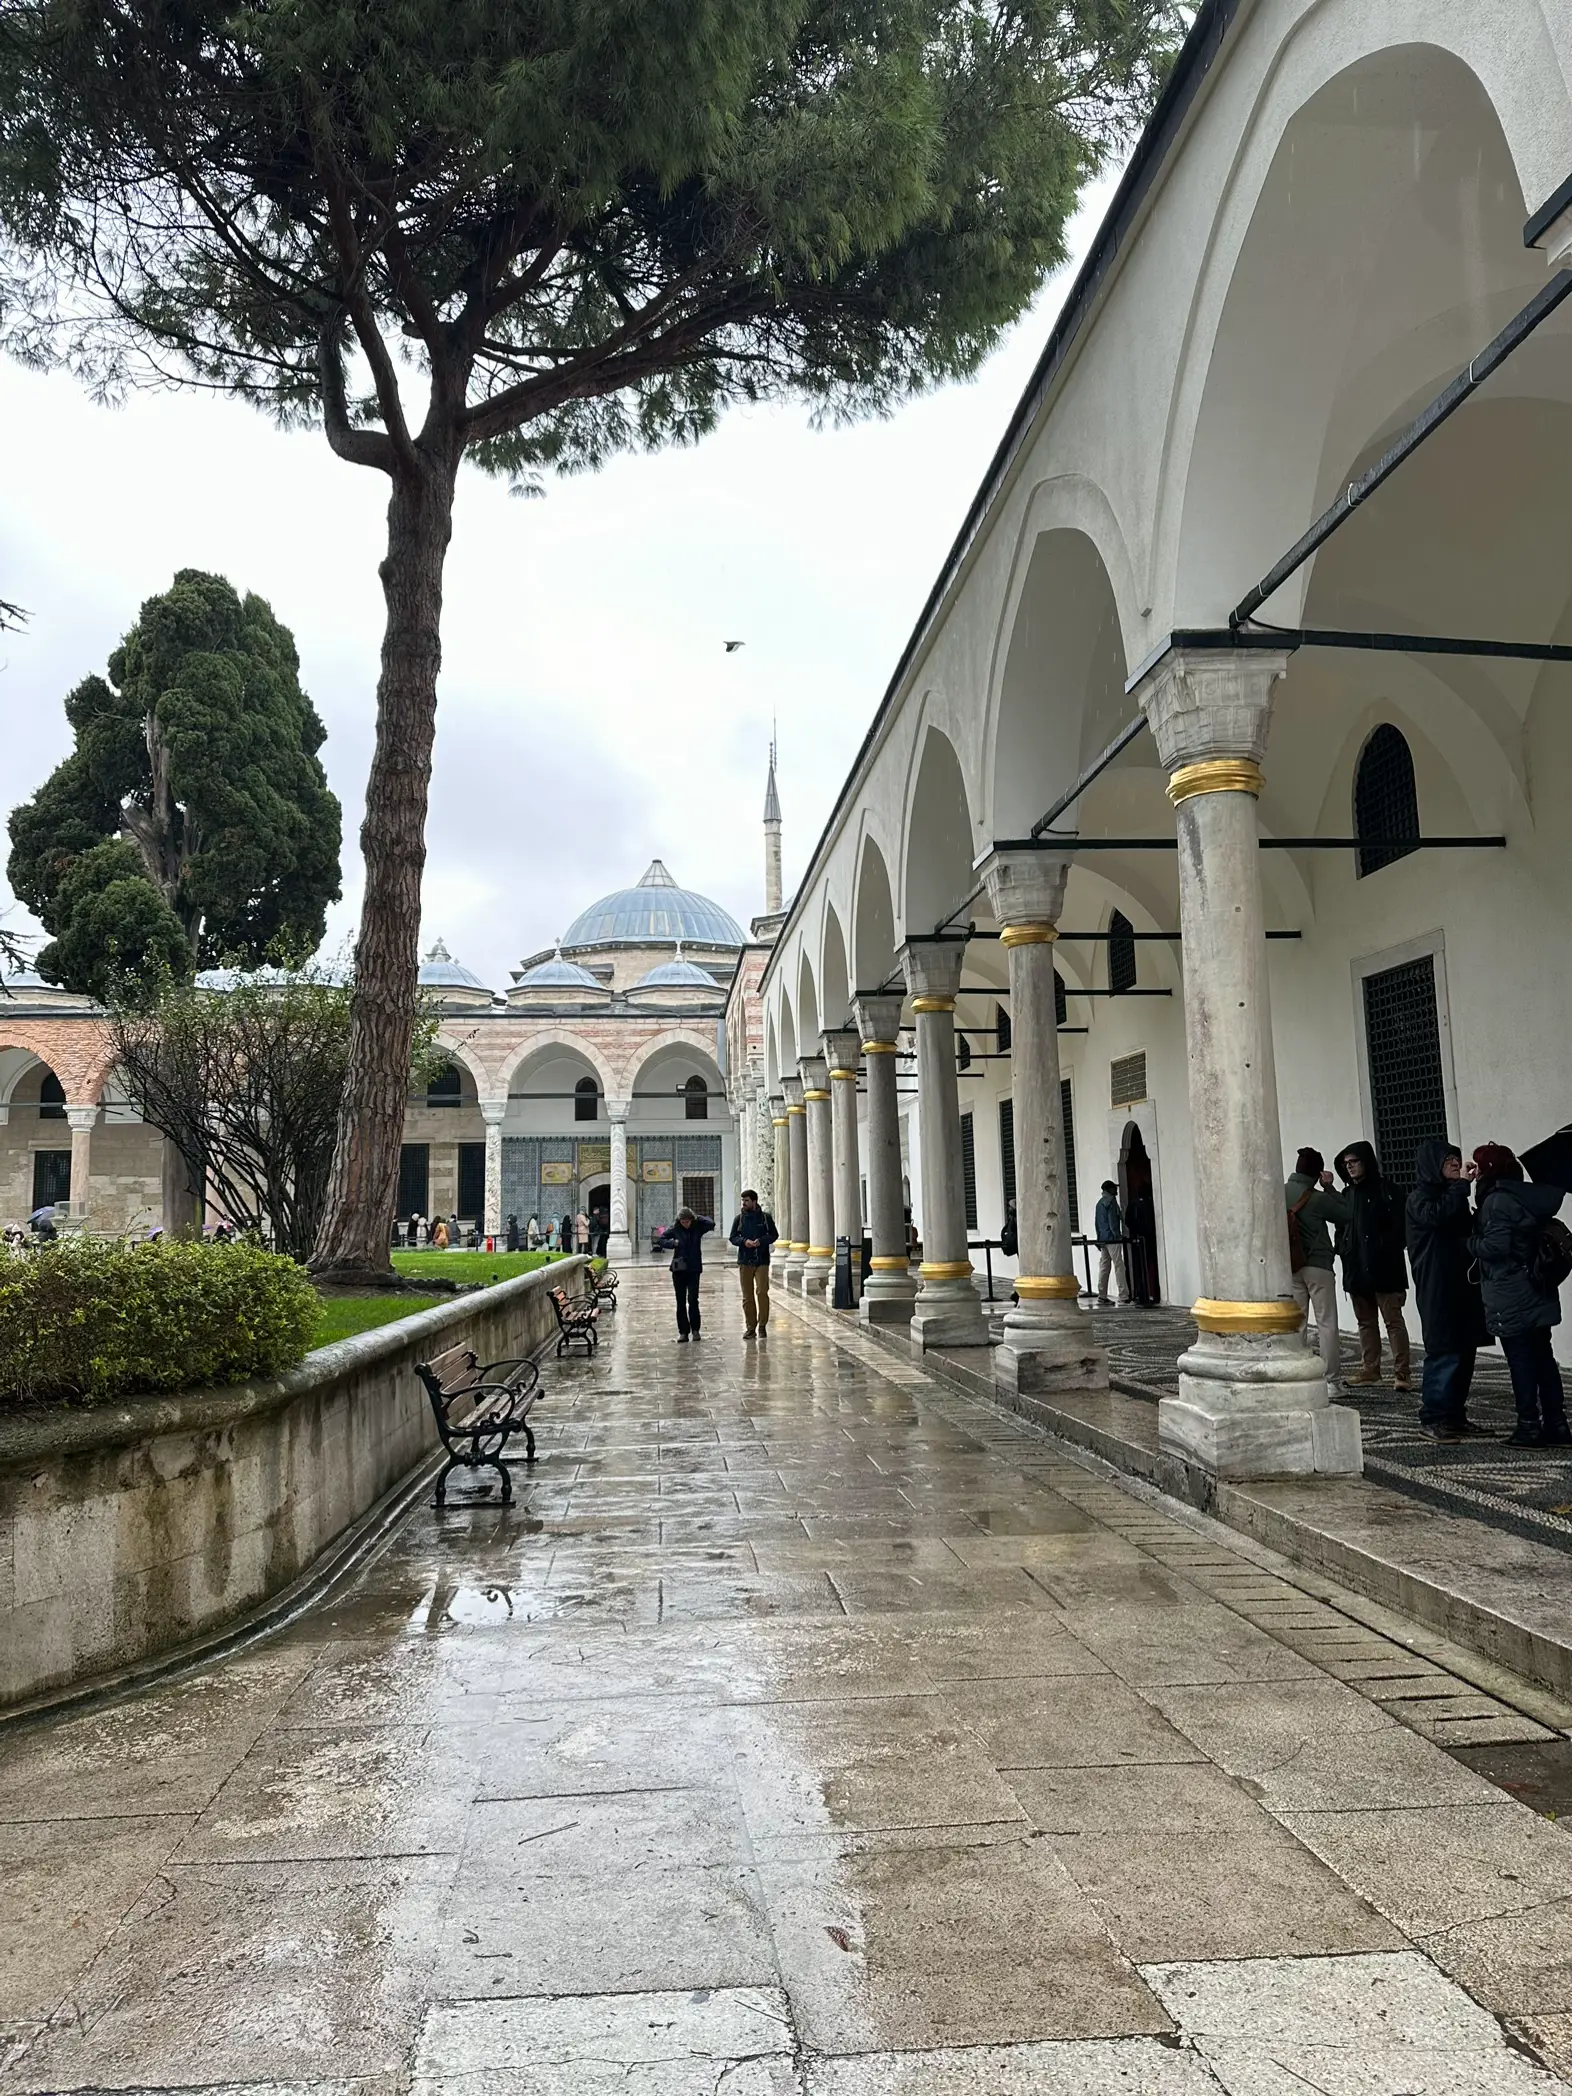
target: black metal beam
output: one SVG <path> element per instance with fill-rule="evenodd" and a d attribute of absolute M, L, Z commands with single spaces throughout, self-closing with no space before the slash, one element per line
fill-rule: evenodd
<path fill-rule="evenodd" d="M 1432 655 L 1572 664 L 1572 645 L 1542 642 L 1501 640 L 1487 637 L 1420 635 L 1377 631 L 1361 632 L 1319 628 L 1278 628 L 1256 621 L 1248 630 L 1253 635 L 1268 635 L 1289 648 L 1305 647 L 1402 654 Z"/>
<path fill-rule="evenodd" d="M 1506 835 L 1479 835 L 1384 839 L 1364 837 L 1305 838 L 1301 837 L 1262 837 L 1257 841 L 1262 850 L 1395 850 L 1405 852 L 1441 849 L 1504 849 L 1507 843 Z M 1130 838 L 1080 837 L 1075 840 L 1075 850 L 1176 850 L 1177 838 Z M 1000 849 L 1025 850 L 1034 848 L 1032 840 L 1020 840 Z"/>
<path fill-rule="evenodd" d="M 1355 480 L 1245 596 L 1230 615 L 1229 623 L 1234 629 L 1246 624 L 1269 598 L 1339 529 L 1355 509 L 1383 484 L 1470 397 L 1572 292 L 1572 270 L 1560 270 L 1481 352 L 1414 419 L 1365 473 Z"/>
<path fill-rule="evenodd" d="M 1054 802 L 1032 827 L 1031 835 L 1035 838 L 1048 829 L 1147 727 L 1146 717 L 1142 714 L 1126 725 L 1080 775 L 1074 784 Z"/>

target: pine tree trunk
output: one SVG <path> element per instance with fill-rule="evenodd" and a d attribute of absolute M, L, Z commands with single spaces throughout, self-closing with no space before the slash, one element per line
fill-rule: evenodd
<path fill-rule="evenodd" d="M 310 1270 L 337 1281 L 389 1279 L 390 1239 L 410 1078 L 426 821 L 435 723 L 443 570 L 450 534 L 457 458 L 431 462 L 424 476 L 396 473 L 388 513 L 388 550 L 380 570 L 388 610 L 378 689 L 376 742 L 361 833 L 366 883 L 358 943 L 347 1072 L 333 1163 Z"/>

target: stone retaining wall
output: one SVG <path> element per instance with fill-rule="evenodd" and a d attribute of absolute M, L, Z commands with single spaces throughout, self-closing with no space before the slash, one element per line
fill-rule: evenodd
<path fill-rule="evenodd" d="M 277 1381 L 83 1408 L 0 1415 L 0 1709 L 135 1664 L 247 1613 L 288 1585 L 437 1446 L 434 1419 L 413 1365 L 459 1343 L 473 1346 L 483 1361 L 531 1354 L 556 1331 L 548 1288 L 578 1285 L 586 1262 L 575 1258 L 553 1264 L 320 1350 Z"/>

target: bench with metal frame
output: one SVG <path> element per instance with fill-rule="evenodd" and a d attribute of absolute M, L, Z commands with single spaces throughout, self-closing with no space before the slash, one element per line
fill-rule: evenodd
<path fill-rule="evenodd" d="M 617 1304 L 617 1294 L 620 1278 L 616 1270 L 608 1268 L 598 1276 L 590 1272 L 590 1283 L 596 1304 L 615 1311 Z"/>
<path fill-rule="evenodd" d="M 574 1304 L 560 1285 L 549 1292 L 558 1325 L 559 1335 L 556 1352 L 560 1359 L 575 1339 L 585 1342 L 586 1357 L 598 1347 L 598 1304 L 592 1300 L 579 1304 Z"/>
<path fill-rule="evenodd" d="M 504 1454 L 511 1438 L 523 1434 L 528 1464 L 535 1462 L 535 1440 L 527 1417 L 540 1398 L 538 1366 L 531 1360 L 514 1358 L 481 1365 L 472 1349 L 458 1345 L 415 1368 L 431 1402 L 439 1436 L 449 1456 L 436 1481 L 434 1506 L 446 1505 L 446 1481 L 455 1468 L 494 1469 L 502 1479 L 501 1503 L 511 1503 L 513 1487 Z M 464 1412 L 462 1418 L 454 1418 L 455 1407 Z"/>

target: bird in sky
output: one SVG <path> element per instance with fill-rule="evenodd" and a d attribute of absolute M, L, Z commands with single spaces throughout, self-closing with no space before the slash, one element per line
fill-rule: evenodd
<path fill-rule="evenodd" d="M 735 652 L 745 645 L 744 641 L 740 640 L 727 640 L 724 644 L 725 652 L 729 654 Z"/>

